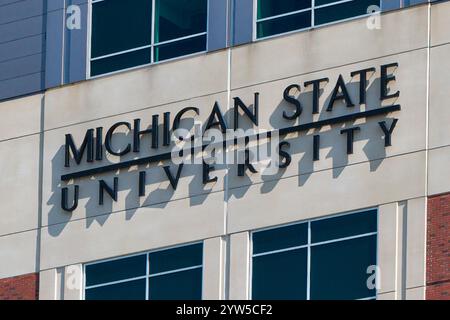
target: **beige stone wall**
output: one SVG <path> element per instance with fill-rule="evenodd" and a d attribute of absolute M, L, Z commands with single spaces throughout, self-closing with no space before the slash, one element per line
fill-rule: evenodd
<path fill-rule="evenodd" d="M 246 299 L 250 297 L 250 232 L 255 229 L 368 208 L 379 208 L 379 259 L 382 283 L 378 298 L 397 299 L 422 298 L 425 282 L 425 213 L 427 195 L 450 191 L 448 171 L 450 133 L 447 82 L 450 66 L 446 58 L 450 53 L 448 30 L 449 2 L 432 7 L 431 47 L 428 46 L 428 7 L 424 5 L 381 15 L 381 30 L 367 30 L 365 18 L 263 41 L 226 50 L 121 73 L 51 90 L 43 94 L 0 104 L 0 165 L 3 179 L 0 183 L 0 277 L 41 271 L 40 293 L 42 299 L 78 299 L 82 297 L 82 287 L 67 289 L 65 274 L 83 263 L 205 239 L 203 295 L 205 299 Z M 197 107 L 201 110 L 198 119 L 204 121 L 217 100 L 231 127 L 233 116 L 228 104 L 235 95 L 252 105 L 254 92 L 260 92 L 260 128 L 270 129 L 290 126 L 380 107 L 380 66 L 395 62 L 399 64 L 391 90 L 401 92 L 399 99 L 386 100 L 383 105 L 400 104 L 403 110 L 392 114 L 321 128 L 321 161 L 312 162 L 312 132 L 288 135 L 287 140 L 291 143 L 292 165 L 272 178 L 253 175 L 237 177 L 237 167 L 217 166 L 218 183 L 203 186 L 200 166 L 185 167 L 177 191 L 173 190 L 159 165 L 135 167 L 117 172 L 120 179 L 118 202 L 112 202 L 107 196 L 105 205 L 98 206 L 98 180 L 103 179 L 111 183 L 114 175 L 109 173 L 69 182 L 81 186 L 79 206 L 71 215 L 60 208 L 61 174 L 131 159 L 133 155 L 122 157 L 109 156 L 101 163 L 64 168 L 64 135 L 70 132 L 79 143 L 88 129 L 141 118 L 143 127 L 150 125 L 152 115 L 170 111 L 173 115 L 184 107 Z M 359 79 L 351 77 L 350 72 L 369 67 L 377 68 L 368 83 L 368 105 L 349 109 L 337 103 L 332 113 L 311 114 L 311 89 L 302 85 L 306 81 L 327 77 L 331 80 L 321 91 L 320 107 L 326 106 L 339 75 L 343 76 L 354 103 L 358 102 Z M 292 84 L 301 84 L 300 100 L 304 108 L 301 118 L 295 123 L 281 119 L 282 111 L 292 108 L 282 100 L 283 89 Z M 392 147 L 385 148 L 378 121 L 400 119 L 393 135 Z M 345 153 L 345 136 L 340 135 L 340 129 L 360 125 L 352 156 Z M 147 197 L 139 198 L 137 194 L 137 172 L 144 169 L 148 172 Z M 143 148 L 142 157 L 167 151 L 168 149 L 151 150 Z M 115 139 L 119 143 L 131 138 L 124 130 Z M 148 138 L 143 138 L 142 147 L 149 144 Z"/>

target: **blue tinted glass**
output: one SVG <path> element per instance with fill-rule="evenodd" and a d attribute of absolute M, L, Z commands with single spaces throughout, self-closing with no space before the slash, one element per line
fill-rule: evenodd
<path fill-rule="evenodd" d="M 111 72 L 116 71 L 147 64 L 151 63 L 151 49 L 144 49 L 135 51 L 110 57 L 92 61 L 91 64 L 91 76 L 94 76 Z"/>
<path fill-rule="evenodd" d="M 154 274 L 163 272 L 185 268 L 189 267 L 202 265 L 203 253 L 203 244 L 198 244 L 192 245 L 156 252 L 149 254 L 150 270 L 150 274 Z"/>
<path fill-rule="evenodd" d="M 89 286 L 122 280 L 138 277 L 146 275 L 146 255 L 142 255 L 100 263 L 97 264 L 86 265 L 86 285 Z"/>
<path fill-rule="evenodd" d="M 311 249 L 311 299 L 320 300 L 335 300 L 360 299 L 376 296 L 376 289 L 369 290 L 367 286 L 367 281 L 370 275 L 367 272 L 367 267 L 376 265 L 376 244 L 377 238 L 375 235 L 367 237 L 343 241 L 324 245 L 313 246 Z"/>
<path fill-rule="evenodd" d="M 288 32 L 307 28 L 311 27 L 311 10 L 306 12 L 300 13 L 288 16 L 282 17 L 260 22 L 258 22 L 257 27 L 257 37 L 260 38 Z"/>
<path fill-rule="evenodd" d="M 311 6 L 311 0 L 258 0 L 258 6 L 257 15 L 258 19 L 269 17 L 282 14 L 296 11 L 312 7 Z"/>
<path fill-rule="evenodd" d="M 207 0 L 156 0 L 155 5 L 155 43 L 166 41 L 199 33 L 206 32 L 207 24 Z"/>
<path fill-rule="evenodd" d="M 92 57 L 96 57 L 147 45 L 151 43 L 152 0 L 134 0 L 131 2 L 120 0 L 108 0 L 95 3 L 92 6 L 92 44 L 91 49 L 92 53 Z"/>
<path fill-rule="evenodd" d="M 205 51 L 206 49 L 206 35 L 196 37 L 187 39 L 156 46 L 155 49 L 155 62 L 166 60 L 178 57 Z"/>
<path fill-rule="evenodd" d="M 278 300 L 282 299 L 301 300 L 306 300 L 307 280 L 307 249 L 298 249 L 291 251 L 255 257 L 253 259 L 252 299 L 257 300 Z"/>
<path fill-rule="evenodd" d="M 202 296 L 202 268 L 195 269 L 158 276 L 150 277 L 149 282 L 149 294 L 150 300 L 201 300 Z"/>
<path fill-rule="evenodd" d="M 314 243 L 347 237 L 362 234 L 369 233 L 377 231 L 377 211 L 375 210 L 350 215 L 346 215 L 333 218 L 320 220 L 311 222 L 311 231 L 312 243 Z"/>
<path fill-rule="evenodd" d="M 138 280 L 127 282 L 111 285 L 89 289 L 85 290 L 85 299 L 88 300 L 146 300 L 146 279 L 141 279 L 143 280 Z"/>
<path fill-rule="evenodd" d="M 375 5 L 380 6 L 380 0 L 358 0 L 335 5 L 334 5 L 318 9 L 315 10 L 315 19 L 316 25 L 318 25 L 349 18 L 367 14 L 372 11 L 368 11 L 370 6 Z"/>
<path fill-rule="evenodd" d="M 275 229 L 253 233 L 253 253 L 255 254 L 267 252 L 299 246 L 306 245 L 308 240 L 308 224 L 299 224 Z"/>

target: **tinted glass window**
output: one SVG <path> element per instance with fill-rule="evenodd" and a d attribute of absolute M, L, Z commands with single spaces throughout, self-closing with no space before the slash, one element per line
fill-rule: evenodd
<path fill-rule="evenodd" d="M 376 290 L 370 286 L 376 283 L 373 272 L 377 264 L 377 210 L 370 210 L 363 212 L 315 220 L 305 223 L 263 231 L 253 233 L 252 282 L 252 298 L 260 300 L 269 299 L 367 299 L 376 297 Z"/>
<path fill-rule="evenodd" d="M 311 222 L 312 241 L 313 243 L 354 236 L 360 234 L 372 233 L 377 231 L 377 214 L 376 210 L 361 213 L 320 220 Z"/>
<path fill-rule="evenodd" d="M 258 0 L 257 5 L 257 15 L 256 19 L 257 37 L 262 38 L 285 33 L 292 31 L 304 29 L 319 25 L 347 19 L 364 15 L 374 11 L 372 7 L 370 11 L 369 8 L 374 5 L 379 8 L 380 0 L 352 0 L 345 2 L 334 0 L 317 0 L 313 2 L 310 0 Z"/>
<path fill-rule="evenodd" d="M 287 299 L 293 299 L 302 300 L 306 299 L 307 289 L 307 249 L 298 249 L 296 250 L 254 257 L 253 261 L 252 298 L 256 300 Z"/>
<path fill-rule="evenodd" d="M 372 5 L 379 5 L 379 0 L 359 0 L 355 1 L 344 3 L 322 8 L 316 10 L 315 13 L 316 24 L 323 24 L 335 21 L 347 19 L 349 18 L 367 14 L 368 12 L 368 8 Z"/>
<path fill-rule="evenodd" d="M 258 0 L 257 18 L 260 19 L 287 13 L 301 10 L 306 9 L 311 7 L 311 0 Z"/>
<path fill-rule="evenodd" d="M 204 51 L 206 50 L 206 35 L 201 36 L 178 41 L 156 46 L 155 49 L 155 62 L 162 61 L 175 58 L 175 57 L 182 56 Z"/>
<path fill-rule="evenodd" d="M 257 31 L 258 37 L 266 37 L 274 35 L 302 29 L 311 27 L 311 11 L 300 13 L 284 17 L 258 22 Z"/>
<path fill-rule="evenodd" d="M 151 49 L 143 49 L 141 50 L 135 51 L 124 54 L 112 56 L 110 57 L 92 61 L 91 64 L 91 75 L 94 76 L 107 73 L 130 68 L 136 66 L 143 65 L 151 63 Z"/>
<path fill-rule="evenodd" d="M 196 268 L 196 269 L 152 277 L 150 278 L 149 282 L 150 292 L 149 290 L 150 300 L 201 300 L 202 290 L 201 292 L 202 282 L 202 268 Z"/>
<path fill-rule="evenodd" d="M 207 0 L 156 0 L 155 5 L 155 43 L 183 37 L 200 33 L 206 32 L 207 16 Z"/>
<path fill-rule="evenodd" d="M 150 274 L 154 274 L 174 270 L 201 265 L 202 265 L 202 256 L 203 244 L 198 244 L 196 245 L 188 246 L 156 252 L 149 254 L 150 268 Z"/>
<path fill-rule="evenodd" d="M 117 0 L 105 0 L 92 3 L 91 59 L 90 64 L 90 75 L 95 76 L 171 59 L 178 57 L 206 51 L 207 39 L 207 22 L 208 0 L 135 0 L 131 1 Z M 152 3 L 156 4 L 154 9 Z"/>
<path fill-rule="evenodd" d="M 132 281 L 111 285 L 88 289 L 85 292 L 85 299 L 88 300 L 145 300 L 146 296 L 146 278 L 145 279 Z"/>
<path fill-rule="evenodd" d="M 295 225 L 253 233 L 253 253 L 255 254 L 293 247 L 297 247 L 299 246 L 306 245 L 308 240 L 308 224 L 299 224 Z"/>
<path fill-rule="evenodd" d="M 93 58 L 151 44 L 151 32 L 152 0 L 134 0 L 131 2 L 125 2 L 122 0 L 107 0 L 98 2 L 92 4 L 92 44 L 91 49 Z"/>
<path fill-rule="evenodd" d="M 96 264 L 88 265 L 86 267 L 86 285 L 89 286 L 132 278 L 138 277 L 146 275 L 146 255 L 141 255 L 122 259 L 114 260 Z"/>
<path fill-rule="evenodd" d="M 139 300 L 148 298 L 157 300 L 161 299 L 166 300 L 179 299 L 196 300 L 202 298 L 203 244 L 195 244 L 177 248 L 169 249 L 131 257 L 127 257 L 115 260 L 86 265 L 85 270 L 86 287 L 85 292 L 85 300 Z"/>
<path fill-rule="evenodd" d="M 313 246 L 311 250 L 311 299 L 323 299 L 327 300 L 332 299 L 360 299 L 376 296 L 375 290 L 369 290 L 367 284 L 369 276 L 367 272 L 367 267 L 376 265 L 376 235 L 367 237 L 349 240 L 323 245 Z"/>

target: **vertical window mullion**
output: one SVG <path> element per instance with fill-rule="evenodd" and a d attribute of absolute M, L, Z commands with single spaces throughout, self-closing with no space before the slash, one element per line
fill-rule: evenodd
<path fill-rule="evenodd" d="M 148 252 L 146 255 L 146 300 L 149 300 L 149 286 L 150 276 L 149 278 L 150 272 L 149 254 Z"/>
<path fill-rule="evenodd" d="M 311 221 L 309 221 L 308 224 L 308 237 L 307 256 L 307 300 L 311 300 L 310 294 L 311 290 Z"/>
<path fill-rule="evenodd" d="M 310 0 L 312 1 L 311 4 L 311 27 L 315 27 L 315 0 Z"/>
<path fill-rule="evenodd" d="M 152 21 L 151 26 L 152 24 L 151 33 L 151 64 L 153 64 L 155 60 L 154 54 L 155 48 L 155 29 L 156 25 L 155 21 L 156 13 L 156 0 L 152 0 Z"/>

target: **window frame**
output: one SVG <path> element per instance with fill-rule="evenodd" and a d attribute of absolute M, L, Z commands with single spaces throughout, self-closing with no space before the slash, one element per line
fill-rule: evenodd
<path fill-rule="evenodd" d="M 310 301 L 311 289 L 310 285 L 311 281 L 311 247 L 332 243 L 336 243 L 365 237 L 376 236 L 376 264 L 378 267 L 379 261 L 379 256 L 380 252 L 379 247 L 379 207 L 372 207 L 369 208 L 324 216 L 316 218 L 293 222 L 285 224 L 252 230 L 249 236 L 249 261 L 248 284 L 248 296 L 249 300 L 253 300 L 252 293 L 253 295 L 253 257 L 268 255 L 281 252 L 286 252 L 307 248 L 307 294 L 306 292 L 307 299 L 304 301 Z M 330 219 L 363 213 L 370 211 L 376 211 L 376 231 L 374 232 L 347 237 L 313 243 L 311 243 L 311 223 L 317 221 Z M 253 234 L 260 232 L 277 229 L 295 225 L 304 224 L 308 223 L 308 243 L 304 245 L 266 252 L 257 254 L 253 254 Z M 378 288 L 375 288 L 375 295 L 373 296 L 357 299 L 358 300 L 365 300 L 378 299 L 379 292 Z"/>
<path fill-rule="evenodd" d="M 145 301 L 150 301 L 149 296 L 150 289 L 149 284 L 149 279 L 153 277 L 174 273 L 202 268 L 202 273 L 200 286 L 201 288 L 201 300 L 204 300 L 204 292 L 203 288 L 205 272 L 205 266 L 204 241 L 195 241 L 197 242 L 186 243 L 173 246 L 167 247 L 131 254 L 123 255 L 116 257 L 93 261 L 94 262 L 83 263 L 82 272 L 82 295 L 81 300 L 86 300 L 86 290 L 115 284 L 131 282 L 132 281 L 146 279 L 146 284 Z M 86 268 L 87 266 L 99 264 L 143 255 L 146 255 L 146 274 L 142 276 L 109 282 L 96 285 L 88 286 L 86 284 Z M 196 245 L 202 244 L 202 264 L 195 266 L 172 270 L 154 274 L 150 274 L 149 263 L 149 255 L 153 253 L 159 252 Z"/>
<path fill-rule="evenodd" d="M 87 45 L 86 79 L 88 80 L 116 74 L 150 66 L 167 63 L 181 59 L 188 58 L 207 53 L 208 52 L 209 36 L 209 18 L 210 0 L 206 0 L 207 4 L 206 13 L 206 31 L 204 32 L 169 40 L 155 44 L 155 14 L 156 16 L 155 4 L 156 0 L 152 0 L 151 29 L 151 44 L 144 46 L 130 49 L 93 58 L 91 49 L 92 43 L 92 20 L 93 4 L 109 0 L 88 0 L 88 16 Z M 91 63 L 93 61 L 137 51 L 150 48 L 151 52 L 151 59 L 150 63 L 140 65 L 92 76 L 91 73 Z M 155 62 L 154 60 L 155 52 L 154 48 L 163 45 L 198 37 L 201 36 L 206 36 L 205 50 L 160 61 Z"/>
<path fill-rule="evenodd" d="M 253 33 L 252 37 L 253 42 L 256 42 L 270 39 L 281 36 L 285 36 L 300 32 L 316 29 L 332 25 L 366 17 L 369 17 L 373 14 L 369 13 L 344 19 L 334 21 L 323 24 L 315 25 L 315 10 L 325 8 L 331 6 L 352 2 L 358 0 L 336 0 L 331 3 L 316 6 L 315 3 L 316 0 L 311 0 L 311 7 L 308 9 L 297 10 L 282 14 L 264 18 L 258 19 L 257 13 L 258 11 L 258 0 L 253 0 Z M 261 22 L 268 21 L 297 14 L 310 11 L 311 11 L 311 26 L 286 32 L 276 34 L 264 37 L 258 37 L 258 23 Z M 381 9 L 381 6 L 378 7 Z"/>

